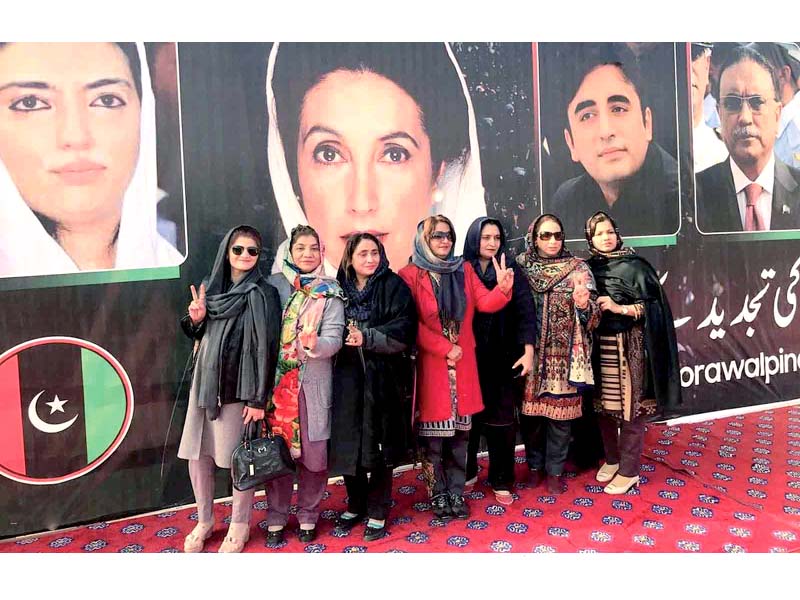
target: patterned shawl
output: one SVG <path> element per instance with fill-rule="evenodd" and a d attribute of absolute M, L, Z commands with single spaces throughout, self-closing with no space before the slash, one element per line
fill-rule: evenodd
<path fill-rule="evenodd" d="M 558 256 L 550 258 L 542 257 L 537 251 L 533 234 L 540 219 L 547 215 L 543 215 L 531 225 L 526 236 L 526 251 L 517 257 L 517 262 L 525 272 L 534 294 L 541 297 L 541 326 L 537 348 L 534 370 L 527 380 L 523 413 L 527 414 L 525 404 L 529 405 L 542 396 L 573 398 L 580 394 L 581 389 L 595 384 L 590 362 L 592 342 L 590 332 L 598 323 L 600 315 L 594 300 L 590 300 L 589 315 L 586 325 L 582 324 L 572 298 L 573 286 L 567 279 L 574 273 L 580 273 L 587 281 L 587 287 L 593 292 L 594 286 L 590 271 L 584 261 L 575 257 L 563 247 Z"/>
<path fill-rule="evenodd" d="M 300 343 L 299 334 L 302 328 L 301 321 L 307 318 L 319 328 L 327 298 L 335 297 L 344 298 L 341 288 L 336 280 L 323 275 L 324 259 L 315 271 L 304 275 L 292 261 L 288 242 L 284 253 L 282 274 L 292 283 L 294 291 L 286 302 L 283 314 L 279 354 L 273 394 L 266 407 L 268 423 L 272 431 L 287 440 L 294 454 L 299 454 L 300 448 L 299 394 L 308 355 Z"/>

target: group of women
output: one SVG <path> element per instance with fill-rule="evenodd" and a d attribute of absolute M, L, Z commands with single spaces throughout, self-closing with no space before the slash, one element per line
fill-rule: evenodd
<path fill-rule="evenodd" d="M 273 44 L 268 60 L 266 90 L 269 120 L 268 153 L 272 191 L 289 238 L 279 248 L 269 278 L 260 273 L 261 237 L 249 226 L 234 228 L 223 240 L 211 273 L 194 296 L 182 326 L 197 342 L 190 402 L 179 457 L 187 459 L 198 508 L 198 524 L 185 540 L 185 551 L 200 552 L 213 530 L 213 464 L 226 469 L 246 423 L 262 420 L 286 441 L 297 464 L 296 473 L 267 483 L 267 542 L 274 546 L 284 541 L 295 480 L 299 540 L 313 541 L 328 473 L 343 475 L 349 499 L 335 526 L 344 533 L 367 520 L 362 536 L 369 541 L 386 536 L 394 467 L 411 461 L 416 446 L 429 489 L 431 510 L 439 520 L 470 516 L 464 493 L 476 481 L 479 438 L 485 435 L 489 454 L 489 482 L 499 503 L 513 503 L 515 441 L 518 427 L 525 443 L 532 487 L 545 481 L 550 493 L 563 492 L 562 474 L 572 434 L 570 425 L 593 399 L 603 414 L 597 419 L 607 458 L 596 477 L 615 495 L 636 484 L 645 419 L 679 402 L 678 370 L 671 313 L 656 275 L 648 263 L 626 249 L 611 218 L 600 212 L 586 223 L 591 260 L 577 259 L 565 249 L 563 226 L 555 215 L 543 214 L 529 227 L 525 252 L 507 265 L 503 227 L 498 220 L 486 217 L 474 115 L 463 77 L 449 45 L 359 44 Z M 238 552 L 248 540 L 252 492 L 234 492 L 232 518 L 220 552 Z M 461 257 L 455 230 L 468 228 Z"/>
<path fill-rule="evenodd" d="M 475 481 L 480 434 L 486 437 L 489 454 L 488 482 L 500 504 L 513 503 L 515 439 L 519 425 L 530 470 L 529 488 L 545 482 L 549 493 L 563 493 L 562 475 L 571 439 L 571 422 L 582 416 L 585 396 L 594 398 L 606 459 L 595 476 L 609 494 L 623 494 L 636 485 L 646 421 L 675 409 L 680 400 L 676 345 L 671 313 L 656 273 L 646 261 L 624 246 L 615 222 L 602 211 L 589 218 L 585 230 L 591 256 L 586 262 L 567 251 L 560 219 L 551 213 L 539 216 L 528 230 L 525 252 L 506 266 L 504 229 L 496 219 L 480 217 L 469 228 L 463 257 L 455 257 L 456 230 L 443 214 L 425 218 L 418 226 L 410 261 L 394 274 L 380 238 L 365 232 L 348 236 L 336 279 L 324 275 L 324 246 L 317 232 L 307 224 L 295 227 L 285 245 L 279 270 L 266 278 L 257 266 L 263 243 L 257 231 L 249 226 L 234 227 L 223 239 L 211 272 L 194 294 L 181 326 L 197 342 L 189 406 L 178 456 L 189 461 L 189 472 L 198 507 L 198 524 L 185 540 L 186 552 L 200 552 L 213 531 L 214 465 L 230 469 L 231 455 L 249 421 L 260 421 L 285 440 L 296 463 L 296 472 L 266 484 L 268 545 L 283 542 L 295 481 L 299 540 L 312 542 L 329 473 L 344 475 L 348 506 L 335 523 L 344 532 L 367 520 L 363 535 L 367 542 L 384 537 L 391 500 L 392 470 L 411 456 L 411 420 L 429 488 L 431 510 L 438 519 L 468 518 L 465 488 Z M 234 491 L 231 523 L 219 552 L 241 552 L 249 537 L 253 491 Z"/>

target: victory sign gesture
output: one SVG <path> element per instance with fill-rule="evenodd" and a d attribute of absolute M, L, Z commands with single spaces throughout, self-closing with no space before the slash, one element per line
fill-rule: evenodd
<path fill-rule="evenodd" d="M 205 319 L 206 315 L 206 290 L 204 284 L 200 284 L 199 294 L 194 285 L 190 285 L 190 289 L 193 299 L 188 308 L 189 315 L 194 325 L 197 325 Z"/>
<path fill-rule="evenodd" d="M 317 329 L 318 324 L 313 316 L 307 312 L 300 319 L 301 330 L 298 336 L 301 344 L 306 351 L 310 351 L 314 349 L 318 340 Z"/>
<path fill-rule="evenodd" d="M 496 257 L 491 257 L 496 274 L 498 286 L 504 294 L 508 295 L 512 291 L 514 280 L 514 272 L 512 267 L 506 268 L 505 255 L 503 252 L 500 259 L 500 263 L 498 264 Z"/>

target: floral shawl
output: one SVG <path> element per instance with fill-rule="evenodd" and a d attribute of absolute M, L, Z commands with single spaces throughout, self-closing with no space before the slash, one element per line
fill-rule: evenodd
<path fill-rule="evenodd" d="M 312 273 L 301 274 L 297 266 L 292 263 L 289 251 L 289 244 L 286 244 L 282 272 L 293 285 L 294 291 L 288 300 L 283 313 L 279 353 L 273 394 L 266 407 L 268 425 L 273 433 L 284 437 L 296 454 L 300 449 L 299 395 L 306 363 L 308 356 L 299 341 L 299 333 L 302 328 L 301 317 L 308 316 L 319 328 L 327 298 L 338 297 L 343 299 L 344 295 L 337 281 L 322 274 L 324 262 Z"/>

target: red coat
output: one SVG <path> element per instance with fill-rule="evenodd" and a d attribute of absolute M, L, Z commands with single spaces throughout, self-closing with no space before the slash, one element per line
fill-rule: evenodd
<path fill-rule="evenodd" d="M 436 300 L 429 274 L 413 264 L 407 264 L 398 273 L 408 285 L 414 299 L 419 319 L 417 341 L 419 354 L 417 364 L 417 393 L 416 404 L 420 412 L 419 419 L 423 421 L 435 421 L 448 419 L 451 415 L 446 355 L 454 345 L 443 335 Z M 472 321 L 476 308 L 482 312 L 496 312 L 503 308 L 511 299 L 511 291 L 507 296 L 497 287 L 490 291 L 484 286 L 469 263 L 464 261 L 466 297 L 466 308 L 457 344 L 463 349 L 463 356 L 456 364 L 457 402 L 457 413 L 463 416 L 475 414 L 483 409 L 483 405 L 478 376 Z"/>

